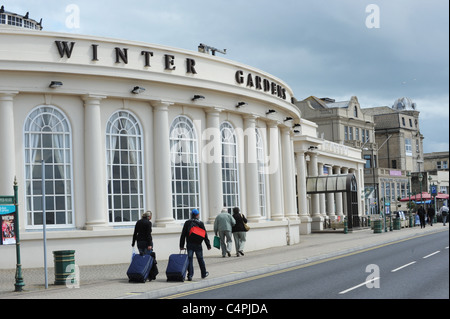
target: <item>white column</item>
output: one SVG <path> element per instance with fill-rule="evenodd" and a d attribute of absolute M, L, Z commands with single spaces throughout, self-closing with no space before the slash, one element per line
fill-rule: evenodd
<path fill-rule="evenodd" d="M 347 200 L 348 194 L 344 191 L 343 193 L 342 191 L 343 208 L 343 212 L 345 216 L 348 216 L 348 204 Z M 342 173 L 343 175 L 347 175 L 348 173 L 348 168 L 346 167 L 342 167 Z"/>
<path fill-rule="evenodd" d="M 259 194 L 258 171 L 256 140 L 256 116 L 250 115 L 244 117 L 245 133 L 244 131 L 246 137 L 244 145 L 244 151 L 246 186 L 246 191 L 247 209 L 246 213 L 249 221 L 254 222 L 260 221 L 261 217 L 259 203 Z"/>
<path fill-rule="evenodd" d="M 0 91 L 0 195 L 10 196 L 14 195 L 13 187 L 15 174 L 16 170 L 15 165 L 16 160 L 15 157 L 16 152 L 15 143 L 15 136 L 13 102 L 14 96 L 19 92 Z M 22 185 L 23 189 L 26 185 Z"/>
<path fill-rule="evenodd" d="M 284 220 L 283 204 L 282 200 L 283 196 L 283 190 L 281 182 L 281 169 L 280 165 L 279 142 L 279 133 L 278 122 L 274 121 L 269 123 L 269 135 L 270 155 L 269 153 L 270 163 L 269 173 L 271 200 L 271 218 L 274 220 Z"/>
<path fill-rule="evenodd" d="M 336 209 L 336 214 L 341 220 L 343 217 L 343 202 L 342 197 L 343 199 L 342 192 L 337 192 L 335 193 Z M 333 169 L 335 174 L 340 175 L 340 166 L 334 166 Z"/>
<path fill-rule="evenodd" d="M 320 193 L 319 196 L 319 211 L 320 215 L 324 218 L 327 218 L 326 212 L 325 193 Z M 324 176 L 323 171 L 323 167 L 324 167 L 323 163 L 318 162 L 318 175 L 320 176 Z"/>
<path fill-rule="evenodd" d="M 311 212 L 312 222 L 311 226 L 313 230 L 322 230 L 323 228 L 323 219 L 320 215 L 319 208 L 320 210 L 319 198 L 319 194 L 311 194 Z M 315 152 L 310 152 L 309 175 L 311 177 L 319 176 L 318 175 L 318 168 L 317 153 Z"/>
<path fill-rule="evenodd" d="M 107 196 L 106 191 L 105 178 L 105 151 L 103 142 L 105 137 L 102 127 L 100 105 L 102 99 L 106 98 L 105 96 L 87 95 L 83 97 L 85 109 L 85 133 L 84 137 L 85 145 L 85 195 L 86 201 L 85 205 L 86 219 L 86 229 L 91 230 L 108 227 L 108 214 L 106 204 Z"/>
<path fill-rule="evenodd" d="M 213 223 L 216 217 L 221 211 L 223 207 L 222 173 L 221 161 L 222 159 L 222 151 L 220 129 L 220 114 L 221 110 L 216 108 L 209 108 L 206 112 L 206 120 L 207 128 L 203 134 L 203 138 L 209 146 L 204 148 L 206 154 L 202 154 L 203 160 L 207 163 L 208 185 L 208 200 L 209 210 L 208 214 L 209 218 L 208 222 Z"/>
<path fill-rule="evenodd" d="M 327 214 L 330 220 L 333 221 L 336 219 L 335 210 L 335 194 L 333 193 L 328 193 L 326 194 L 327 200 L 327 204 L 326 206 Z M 333 170 L 331 166 L 330 168 L 329 166 L 328 171 L 329 176 L 332 176 L 333 174 Z"/>
<path fill-rule="evenodd" d="M 284 212 L 286 217 L 292 220 L 298 218 L 295 205 L 295 194 L 294 183 L 295 177 L 293 163 L 293 155 L 291 136 L 289 126 L 282 129 L 281 141 L 282 151 L 283 177 L 284 195 Z"/>
<path fill-rule="evenodd" d="M 300 228 L 300 234 L 307 234 L 311 233 L 311 218 L 308 213 L 306 182 L 306 168 L 305 151 L 297 151 L 296 154 L 297 183 L 298 199 L 298 208 L 300 220 L 301 221 Z"/>
<path fill-rule="evenodd" d="M 155 221 L 158 226 L 166 226 L 174 223 L 172 201 L 172 180 L 171 169 L 170 146 L 170 134 L 168 110 L 171 103 L 161 101 L 159 102 L 152 103 L 154 110 L 154 130 L 153 134 L 154 138 L 154 145 L 155 181 L 155 194 L 156 204 Z"/>

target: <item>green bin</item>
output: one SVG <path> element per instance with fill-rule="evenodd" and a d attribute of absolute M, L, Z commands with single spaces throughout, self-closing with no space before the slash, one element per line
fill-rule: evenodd
<path fill-rule="evenodd" d="M 395 218 L 393 224 L 394 230 L 400 230 L 401 228 L 401 222 L 400 218 Z"/>
<path fill-rule="evenodd" d="M 378 220 L 374 220 L 373 222 L 374 228 L 374 233 L 382 233 L 382 222 L 379 218 Z"/>
<path fill-rule="evenodd" d="M 67 277 L 73 274 L 75 263 L 75 250 L 64 250 L 60 251 L 53 251 L 54 258 L 55 278 L 55 285 L 66 285 Z M 75 277 L 71 281 L 71 283 L 74 283 Z M 72 267 L 67 267 L 72 265 Z"/>

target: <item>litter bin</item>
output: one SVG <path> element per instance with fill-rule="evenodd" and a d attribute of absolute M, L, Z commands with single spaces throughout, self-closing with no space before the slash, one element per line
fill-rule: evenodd
<path fill-rule="evenodd" d="M 66 285 L 67 277 L 73 274 L 75 263 L 75 250 L 64 250 L 60 251 L 53 251 L 54 258 L 55 278 L 55 285 Z M 70 283 L 74 283 L 75 279 L 74 276 Z M 68 267 L 72 265 L 72 267 Z"/>
<path fill-rule="evenodd" d="M 401 222 L 400 218 L 395 218 L 393 224 L 394 230 L 400 230 L 401 228 Z"/>
<path fill-rule="evenodd" d="M 382 233 L 382 220 L 380 219 L 378 219 L 373 221 L 374 227 L 374 233 Z"/>

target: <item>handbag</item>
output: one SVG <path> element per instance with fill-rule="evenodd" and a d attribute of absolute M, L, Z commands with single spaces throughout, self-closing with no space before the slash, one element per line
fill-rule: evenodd
<path fill-rule="evenodd" d="M 218 236 L 214 236 L 213 246 L 218 249 L 220 249 L 220 238 Z"/>
<path fill-rule="evenodd" d="M 249 231 L 250 229 L 250 227 L 246 224 L 248 223 L 243 222 L 243 223 L 245 230 L 245 231 Z M 242 213 L 241 216 L 243 217 Z"/>

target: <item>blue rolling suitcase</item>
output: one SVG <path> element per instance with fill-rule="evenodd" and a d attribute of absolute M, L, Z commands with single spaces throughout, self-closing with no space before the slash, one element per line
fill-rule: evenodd
<path fill-rule="evenodd" d="M 145 255 L 135 254 L 132 258 L 132 260 L 127 272 L 127 275 L 129 279 L 129 282 L 140 282 L 144 283 L 148 278 L 151 269 L 153 264 L 153 257 L 150 255 Z"/>
<path fill-rule="evenodd" d="M 168 264 L 166 270 L 167 281 L 184 281 L 185 279 L 188 266 L 188 257 L 187 253 L 182 254 L 180 250 L 180 254 L 173 254 L 169 256 L 169 259 Z"/>

